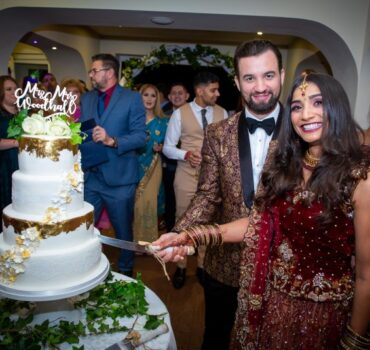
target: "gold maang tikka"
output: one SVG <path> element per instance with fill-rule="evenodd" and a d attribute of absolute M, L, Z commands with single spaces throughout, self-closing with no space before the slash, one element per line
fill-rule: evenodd
<path fill-rule="evenodd" d="M 306 72 L 303 72 L 302 75 L 304 77 L 303 80 L 299 86 L 299 88 L 301 91 L 301 95 L 304 96 L 305 96 L 305 92 L 308 86 L 308 84 L 306 80 L 308 75 Z"/>

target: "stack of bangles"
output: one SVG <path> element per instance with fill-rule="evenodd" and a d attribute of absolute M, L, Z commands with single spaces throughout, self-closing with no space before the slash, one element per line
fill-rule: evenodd
<path fill-rule="evenodd" d="M 370 337 L 368 334 L 366 337 L 358 334 L 347 324 L 345 331 L 340 341 L 339 345 L 339 349 L 350 350 L 369 350 L 370 348 Z"/>
<path fill-rule="evenodd" d="M 223 233 L 221 227 L 217 224 L 212 225 L 201 225 L 192 227 L 182 232 L 188 236 L 188 242 L 194 246 L 195 248 L 201 246 L 212 246 L 221 245 L 223 242 Z"/>

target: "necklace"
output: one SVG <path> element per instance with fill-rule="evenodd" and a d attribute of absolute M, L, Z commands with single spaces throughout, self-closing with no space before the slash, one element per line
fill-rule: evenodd
<path fill-rule="evenodd" d="M 303 161 L 303 167 L 308 170 L 313 171 L 318 164 L 320 160 L 320 158 L 317 158 L 311 155 L 309 151 L 310 150 L 307 150 L 304 156 Z"/>

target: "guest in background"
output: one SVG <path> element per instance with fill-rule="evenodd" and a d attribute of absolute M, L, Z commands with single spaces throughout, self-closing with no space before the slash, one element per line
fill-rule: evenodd
<path fill-rule="evenodd" d="M 180 82 L 176 82 L 171 85 L 169 95 L 168 93 L 168 98 L 171 103 L 172 107 L 171 115 L 176 109 L 177 109 L 184 105 L 186 103 L 190 96 L 186 86 L 182 83 Z"/>
<path fill-rule="evenodd" d="M 75 112 L 72 116 L 76 122 L 79 121 L 81 113 L 80 100 L 81 96 L 84 92 L 84 88 L 80 81 L 75 79 L 64 79 L 61 83 L 61 88 L 66 88 L 67 92 L 72 93 L 76 98 L 75 102 L 76 108 Z"/>
<path fill-rule="evenodd" d="M 89 90 L 85 81 L 81 79 L 78 80 L 82 86 L 83 90 L 82 94 L 83 93 L 88 92 Z"/>
<path fill-rule="evenodd" d="M 161 82 L 155 85 L 159 91 L 160 101 L 160 106 L 163 112 L 166 116 L 170 116 L 171 115 L 173 110 L 171 102 L 167 99 L 167 97 L 169 92 L 167 84 Z"/>
<path fill-rule="evenodd" d="M 134 222 L 134 237 L 135 241 L 152 241 L 158 237 L 158 217 L 164 213 L 164 194 L 162 182 L 162 173 L 161 154 L 167 126 L 168 118 L 165 118 L 163 112 L 160 107 L 159 91 L 153 84 L 144 84 L 140 89 L 146 113 L 146 126 L 147 140 L 146 144 L 139 152 L 139 175 L 140 181 L 136 191 Z"/>
<path fill-rule="evenodd" d="M 35 76 L 31 75 L 27 76 L 24 76 L 23 80 L 22 81 L 22 89 L 24 90 L 28 82 L 32 83 L 30 84 L 32 85 L 37 84 L 39 82 L 37 78 Z"/>
<path fill-rule="evenodd" d="M 49 115 L 55 113 L 51 110 L 43 110 L 41 107 L 42 104 L 43 106 L 44 101 L 43 99 L 38 97 L 39 96 L 33 96 L 33 94 L 29 94 L 29 95 L 32 105 L 35 105 L 35 107 L 29 109 L 29 114 L 36 113 L 40 112 L 41 109 L 43 112 L 43 116 L 45 117 Z M 38 82 L 37 84 L 36 82 L 37 89 L 40 90 L 47 92 L 46 88 L 42 83 Z"/>
<path fill-rule="evenodd" d="M 0 76 L 0 175 L 1 179 L 0 186 L 0 215 L 5 207 L 11 203 L 12 175 L 14 171 L 18 169 L 18 144 L 17 140 L 8 138 L 7 131 L 10 120 L 17 114 L 18 110 L 16 104 L 15 90 L 17 89 L 17 82 L 10 76 Z"/>
<path fill-rule="evenodd" d="M 201 151 L 204 138 L 207 133 L 207 125 L 220 121 L 227 118 L 227 113 L 223 108 L 215 103 L 220 95 L 219 90 L 219 79 L 217 75 L 207 71 L 197 73 L 193 81 L 195 96 L 194 101 L 185 104 L 175 111 L 170 119 L 164 145 L 164 153 L 168 158 L 177 160 L 177 166 L 174 183 L 174 188 L 176 200 L 176 220 L 180 220 L 183 216 L 193 197 L 197 189 L 200 167 L 202 160 Z M 184 287 L 186 276 L 186 260 L 179 262 L 173 278 L 173 284 L 176 289 Z M 198 260 L 197 275 L 200 282 L 203 283 L 203 269 L 204 247 L 198 250 Z M 179 141 L 181 144 L 179 148 Z"/>
<path fill-rule="evenodd" d="M 132 241 L 132 227 L 136 186 L 139 180 L 139 168 L 137 151 L 145 145 L 145 111 L 140 94 L 119 86 L 118 81 L 119 61 L 111 54 L 99 54 L 92 57 L 92 62 L 89 74 L 94 90 L 86 93 L 81 97 L 81 121 L 89 137 L 80 145 L 81 155 L 81 161 L 85 174 L 85 200 L 94 206 L 95 223 L 99 218 L 103 207 L 107 208 L 108 214 L 117 238 Z M 134 255 L 132 251 L 122 250 L 118 262 L 118 270 L 128 276 L 132 275 L 134 260 Z"/>
<path fill-rule="evenodd" d="M 47 72 L 42 75 L 40 80 L 43 85 L 45 86 L 46 90 L 52 93 L 54 93 L 55 90 L 57 85 L 57 81 L 53 73 Z"/>
<path fill-rule="evenodd" d="M 171 231 L 175 224 L 176 212 L 176 201 L 174 189 L 174 180 L 176 171 L 177 163 L 177 159 L 171 159 L 162 154 L 163 172 L 163 180 L 165 196 L 165 224 L 167 232 Z M 171 116 L 174 111 L 182 106 L 186 103 L 189 98 L 189 94 L 186 86 L 181 82 L 176 82 L 171 85 L 169 95 L 168 93 L 168 98 L 172 105 L 172 111 Z"/>

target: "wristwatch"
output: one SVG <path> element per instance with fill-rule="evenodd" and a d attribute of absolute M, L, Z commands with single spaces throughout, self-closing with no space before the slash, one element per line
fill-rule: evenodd
<path fill-rule="evenodd" d="M 117 148 L 118 146 L 118 142 L 117 137 L 112 137 L 113 141 L 113 143 L 111 147 L 113 148 Z"/>

